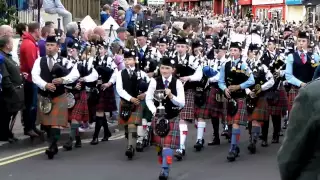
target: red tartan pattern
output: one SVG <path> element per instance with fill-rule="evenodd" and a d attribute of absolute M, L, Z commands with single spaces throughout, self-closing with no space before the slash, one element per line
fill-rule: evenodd
<path fill-rule="evenodd" d="M 110 112 L 115 111 L 117 110 L 115 98 L 114 91 L 113 87 L 110 87 L 104 90 L 99 90 L 99 101 L 96 107 L 97 112 Z"/>
<path fill-rule="evenodd" d="M 193 120 L 194 118 L 194 114 L 195 110 L 194 112 L 195 107 L 194 98 L 194 91 L 190 89 L 186 91 L 185 92 L 185 107 L 181 110 L 180 114 L 180 118 L 183 120 L 187 120 L 188 119 Z"/>
<path fill-rule="evenodd" d="M 209 91 L 208 89 L 206 92 L 206 101 L 204 105 L 200 107 L 198 107 L 195 103 L 195 118 L 210 119 L 213 117 L 219 117 L 217 118 L 223 117 L 223 103 L 221 102 L 216 101 L 216 96 L 218 89 L 211 87 Z"/>
<path fill-rule="evenodd" d="M 264 96 L 260 97 L 259 98 L 255 108 L 252 113 L 253 114 L 249 114 L 248 112 L 248 120 L 251 121 L 268 121 L 269 119 L 268 109 L 268 105 L 266 100 Z"/>
<path fill-rule="evenodd" d="M 76 103 L 73 108 L 69 109 L 69 119 L 70 121 L 75 120 L 79 122 L 87 122 L 89 119 L 89 113 L 87 99 L 88 99 L 87 94 L 88 93 L 84 90 L 79 93 L 74 94 L 76 102 Z"/>
<path fill-rule="evenodd" d="M 233 116 L 231 116 L 227 114 L 227 118 L 228 124 L 237 124 L 241 125 L 246 126 L 248 122 L 248 116 L 247 111 L 245 98 L 241 98 L 236 100 L 238 104 L 238 108 L 237 113 Z"/>
<path fill-rule="evenodd" d="M 268 105 L 268 111 L 270 115 L 285 115 L 287 110 L 288 110 L 288 100 L 287 93 L 282 85 L 279 90 L 280 95 L 278 104 L 274 106 L 272 106 Z"/>
<path fill-rule="evenodd" d="M 141 103 L 139 106 L 135 106 L 135 107 L 134 111 L 132 111 L 131 115 L 128 121 L 123 120 L 120 116 L 121 110 L 122 110 L 121 106 L 122 106 L 124 100 L 121 100 L 120 103 L 120 109 L 118 119 L 119 124 L 122 125 L 126 125 L 130 124 L 141 125 L 142 121 L 143 107 Z"/>
<path fill-rule="evenodd" d="M 291 110 L 296 96 L 298 95 L 299 89 L 295 87 L 292 87 L 290 91 L 289 90 L 288 99 L 288 108 L 289 114 Z"/>
<path fill-rule="evenodd" d="M 39 94 L 38 99 L 37 119 L 37 121 L 43 125 L 50 126 L 58 126 L 67 127 L 68 125 L 68 102 L 66 94 L 63 94 L 63 95 L 56 97 L 52 99 L 52 103 L 53 105 L 52 110 L 49 114 L 45 114 L 41 112 L 39 103 L 40 101 L 41 96 Z"/>
<path fill-rule="evenodd" d="M 167 136 L 165 137 L 161 137 L 156 134 L 155 131 L 153 132 L 154 134 L 152 140 L 152 144 L 156 146 L 158 146 L 164 148 L 179 149 L 180 147 L 180 135 L 179 122 L 180 118 L 178 117 L 177 117 L 170 120 L 170 130 Z M 154 131 L 155 129 L 156 121 L 157 121 L 157 117 L 154 117 L 152 121 L 152 125 Z"/>

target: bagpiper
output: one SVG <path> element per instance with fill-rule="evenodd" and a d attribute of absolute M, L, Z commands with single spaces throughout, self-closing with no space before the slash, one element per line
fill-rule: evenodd
<path fill-rule="evenodd" d="M 246 125 L 248 118 L 246 106 L 245 95 L 245 89 L 250 87 L 250 86 L 254 85 L 255 81 L 250 69 L 246 63 L 241 56 L 242 44 L 239 42 L 230 42 L 230 53 L 231 59 L 228 61 L 221 67 L 219 80 L 218 84 L 220 89 L 224 91 L 225 95 L 228 100 L 227 109 L 227 118 L 228 124 L 232 124 L 232 128 L 231 145 L 227 158 L 230 161 L 234 161 L 239 154 L 240 150 L 239 145 L 238 147 L 240 136 L 240 125 Z"/>
<path fill-rule="evenodd" d="M 161 61 L 160 70 L 161 75 L 151 80 L 146 96 L 146 102 L 149 109 L 154 116 L 152 121 L 152 125 L 154 134 L 152 142 L 158 147 L 158 161 L 161 166 L 161 171 L 159 176 L 159 180 L 167 180 L 169 175 L 170 167 L 173 161 L 174 149 L 180 149 L 180 136 L 179 123 L 180 119 L 179 115 L 180 111 L 185 105 L 185 99 L 184 88 L 180 80 L 173 75 L 174 71 L 174 68 L 177 63 L 174 59 L 167 57 L 163 57 Z M 154 101 L 154 99 L 160 101 L 161 103 Z M 162 105 L 163 102 L 164 108 Z"/>

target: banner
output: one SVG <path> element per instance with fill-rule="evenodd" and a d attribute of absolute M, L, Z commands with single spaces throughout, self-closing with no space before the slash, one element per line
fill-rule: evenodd
<path fill-rule="evenodd" d="M 302 4 L 302 0 L 286 0 L 285 4 L 286 2 L 286 5 L 301 5 Z"/>
<path fill-rule="evenodd" d="M 165 4 L 165 0 L 147 0 L 147 4 L 150 5 L 164 5 Z"/>
<path fill-rule="evenodd" d="M 284 2 L 283 1 L 285 0 L 252 0 L 252 5 L 261 5 L 276 4 L 283 4 Z"/>

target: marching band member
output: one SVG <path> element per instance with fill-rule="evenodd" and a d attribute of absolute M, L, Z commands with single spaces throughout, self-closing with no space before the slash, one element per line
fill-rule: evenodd
<path fill-rule="evenodd" d="M 163 57 L 161 61 L 160 70 L 161 75 L 154 79 L 151 79 L 150 84 L 148 90 L 146 94 L 146 102 L 149 109 L 153 115 L 155 115 L 152 121 L 154 132 L 153 143 L 159 147 L 158 160 L 162 168 L 159 176 L 159 180 L 167 180 L 169 175 L 170 166 L 173 160 L 174 149 L 179 149 L 180 145 L 179 143 L 180 139 L 179 120 L 180 122 L 179 114 L 180 110 L 184 107 L 185 103 L 185 99 L 184 88 L 180 80 L 173 76 L 174 68 L 176 64 L 175 60 L 168 57 Z M 163 101 L 165 109 L 165 114 L 163 118 L 158 110 L 158 113 L 156 107 L 160 104 L 153 100 L 154 96 L 156 90 L 164 90 L 166 97 Z"/>
<path fill-rule="evenodd" d="M 145 30 L 137 30 L 136 34 L 138 46 L 139 46 L 138 54 L 139 60 L 139 67 L 140 69 L 144 69 L 147 63 L 146 61 L 146 57 L 147 53 L 149 50 L 149 48 L 147 44 L 148 34 Z"/>
<path fill-rule="evenodd" d="M 188 128 L 185 120 L 194 120 L 194 89 L 193 82 L 201 80 L 202 76 L 202 67 L 200 63 L 200 59 L 197 59 L 193 56 L 187 53 L 188 47 L 188 39 L 182 37 L 178 37 L 176 44 L 177 55 L 176 58 L 178 62 L 176 69 L 176 75 L 184 84 L 185 93 L 186 101 L 185 106 L 180 113 L 180 119 L 181 117 L 180 126 L 180 148 L 176 150 L 175 156 L 178 160 L 182 160 L 182 158 L 185 154 L 185 145 Z"/>
<path fill-rule="evenodd" d="M 256 151 L 256 145 L 260 132 L 261 127 L 260 123 L 269 121 L 269 116 L 267 107 L 268 105 L 265 98 L 265 92 L 273 86 L 275 82 L 272 74 L 266 65 L 265 65 L 260 61 L 260 57 L 259 53 L 260 49 L 260 45 L 256 44 L 250 44 L 248 51 L 248 57 L 251 58 L 248 64 L 251 69 L 252 70 L 255 82 L 255 85 L 245 89 L 247 96 L 248 94 L 247 101 L 247 107 L 249 115 L 248 117 L 251 122 L 251 126 L 249 126 L 250 138 L 250 143 L 248 149 L 253 155 Z M 263 136 L 263 140 L 262 144 L 264 147 L 267 142 L 267 137 Z"/>
<path fill-rule="evenodd" d="M 72 150 L 72 144 L 74 139 L 76 139 L 76 147 L 81 147 L 81 141 L 79 133 L 79 128 L 81 123 L 85 123 L 89 121 L 88 99 L 87 92 L 88 85 L 93 83 L 98 80 L 98 75 L 97 71 L 93 68 L 93 57 L 95 54 L 95 47 L 86 47 L 85 52 L 79 58 L 78 62 L 74 65 L 73 69 L 76 69 L 76 73 L 79 77 L 78 81 L 75 83 L 74 88 L 70 91 L 74 95 L 75 103 L 73 107 L 69 109 L 69 119 L 71 122 L 71 128 L 69 141 L 62 147 L 67 150 Z M 79 44 L 74 46 L 80 46 Z"/>
<path fill-rule="evenodd" d="M 293 85 L 292 86 L 289 92 L 288 97 L 288 110 L 290 113 L 295 97 L 297 96 L 299 88 L 304 87 L 307 83 L 311 81 L 314 74 L 315 70 L 318 65 L 319 61 L 319 57 L 317 54 L 313 54 L 309 52 L 307 52 L 309 40 L 309 36 L 308 32 L 300 31 L 298 35 L 297 44 L 298 51 L 292 54 L 289 54 L 286 60 L 286 66 L 285 77 L 289 84 Z"/>
<path fill-rule="evenodd" d="M 138 82 L 139 78 L 146 78 L 148 83 L 149 79 L 146 73 L 140 70 L 136 66 L 135 62 L 136 54 L 135 50 L 124 51 L 125 69 L 118 72 L 116 82 L 116 88 L 121 98 L 120 109 L 119 124 L 127 126 L 126 132 L 128 140 L 128 144 L 127 149 L 125 154 L 130 160 L 134 156 L 136 147 L 137 137 L 137 126 L 141 124 L 142 118 L 142 113 L 143 109 L 140 101 L 144 100 L 145 96 L 145 93 L 139 95 L 139 91 Z M 139 64 L 136 65 L 139 66 Z"/>
<path fill-rule="evenodd" d="M 240 137 L 240 125 L 246 125 L 248 119 L 245 98 L 245 89 L 255 84 L 254 78 L 248 65 L 242 60 L 241 55 L 242 46 L 240 42 L 231 42 L 230 47 L 230 54 L 232 58 L 230 61 L 228 61 L 221 67 L 219 80 L 218 84 L 220 89 L 224 91 L 225 95 L 228 99 L 227 119 L 229 124 L 232 124 L 232 128 L 231 145 L 227 159 L 230 161 L 234 161 L 238 155 L 240 150 L 238 146 Z"/>
<path fill-rule="evenodd" d="M 72 83 L 77 80 L 79 76 L 78 72 L 74 68 L 66 77 L 60 64 L 63 64 L 67 59 L 59 57 L 58 53 L 59 47 L 58 43 L 55 36 L 48 36 L 46 42 L 46 48 L 47 56 L 41 57 L 36 60 L 33 67 L 32 72 L 32 79 L 35 84 L 39 87 L 38 109 L 38 118 L 42 125 L 46 126 L 50 126 L 47 133 L 49 134 L 49 148 L 45 151 L 49 159 L 52 159 L 58 151 L 57 143 L 60 137 L 60 127 L 67 127 L 68 121 L 68 111 L 67 98 L 65 92 L 64 86 L 59 84 L 68 84 Z"/>
<path fill-rule="evenodd" d="M 99 54 L 96 58 L 94 65 L 99 75 L 97 86 L 98 87 L 99 95 L 97 103 L 95 106 L 96 114 L 95 120 L 96 122 L 95 129 L 92 140 L 90 144 L 92 145 L 96 145 L 99 143 L 98 138 L 101 127 L 103 126 L 104 130 L 104 135 L 101 141 L 108 141 L 109 137 L 111 137 L 111 133 L 109 129 L 107 120 L 105 116 L 105 112 L 112 112 L 117 110 L 116 102 L 115 97 L 113 86 L 116 81 L 117 70 L 117 66 L 112 58 L 107 55 L 108 51 L 106 44 L 100 44 L 99 49 Z"/>

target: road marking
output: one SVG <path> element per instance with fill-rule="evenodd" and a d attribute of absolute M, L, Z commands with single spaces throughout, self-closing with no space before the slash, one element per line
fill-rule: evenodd
<path fill-rule="evenodd" d="M 45 150 L 49 147 L 43 147 L 35 149 L 32 150 L 17 154 L 0 159 L 0 166 L 1 166 L 15 162 L 25 159 L 45 153 Z M 109 141 L 112 141 L 122 139 L 125 137 L 123 134 L 120 134 L 113 136 L 109 138 Z M 81 141 L 83 142 L 81 143 L 90 143 L 92 139 L 85 139 Z M 58 149 L 62 149 L 63 147 L 64 146 L 59 146 Z"/>

